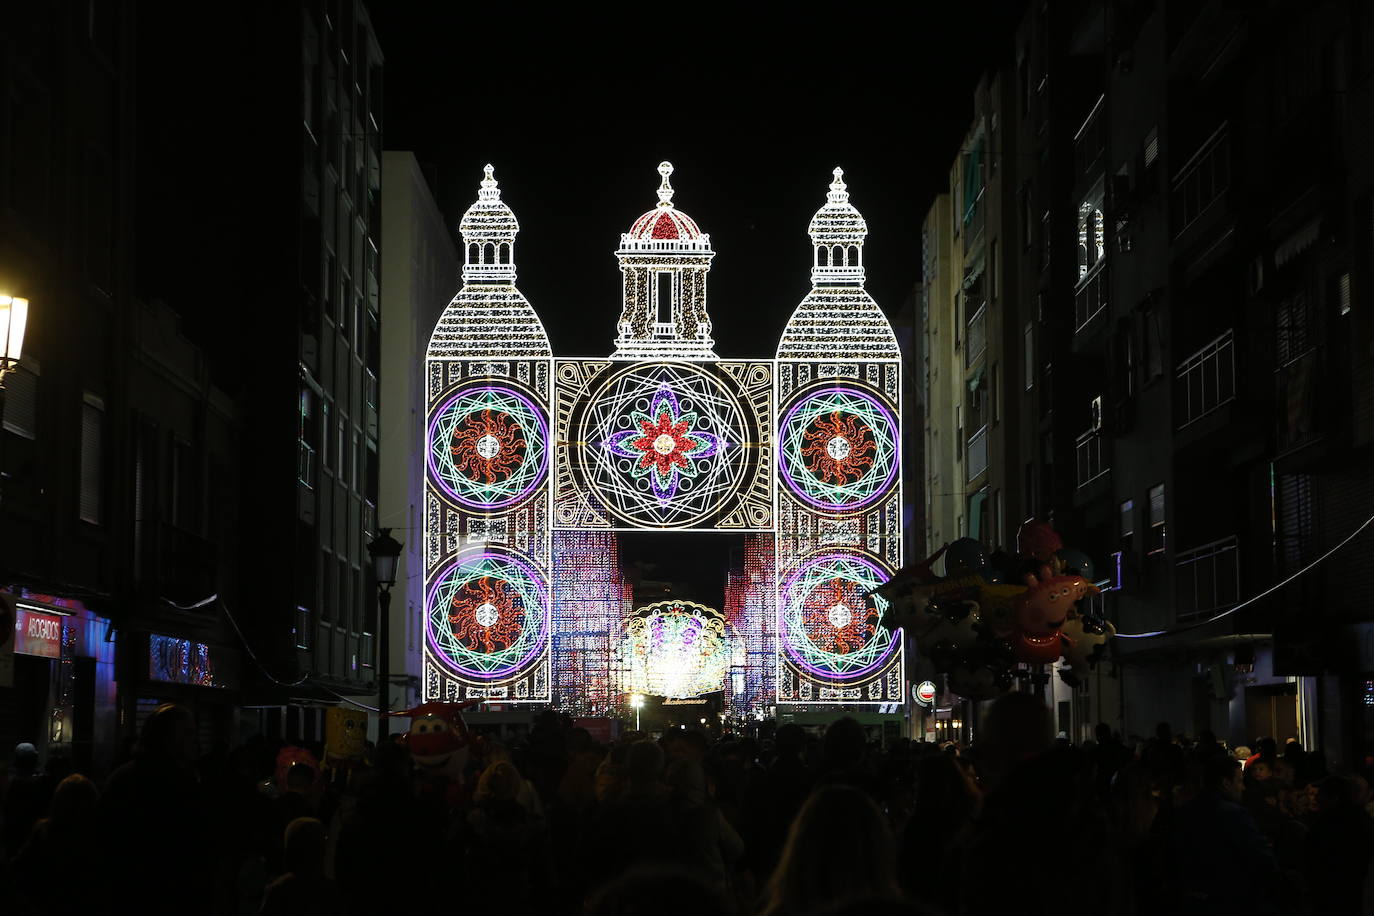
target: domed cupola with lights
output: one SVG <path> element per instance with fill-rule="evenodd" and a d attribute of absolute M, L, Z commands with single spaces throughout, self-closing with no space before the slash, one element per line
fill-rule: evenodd
<path fill-rule="evenodd" d="M 622 234 L 617 256 L 622 274 L 622 307 L 613 359 L 661 358 L 715 359 L 710 321 L 706 313 L 706 278 L 713 256 L 709 235 L 702 232 L 694 220 L 672 204 L 674 191 L 669 180 L 674 167 L 666 160 L 657 167 L 661 177 L 657 205 L 636 220 L 628 232 Z"/>
<path fill-rule="evenodd" d="M 502 199 L 492 164 L 487 164 L 476 200 L 458 223 L 464 249 L 463 286 L 442 315 L 433 332 L 428 351 L 429 357 L 455 357 L 489 353 L 513 357 L 548 357 L 552 355 L 547 336 L 538 315 L 515 285 L 516 275 L 514 245 L 520 226 L 512 210 Z"/>
<path fill-rule="evenodd" d="M 862 258 L 862 250 L 868 231 L 866 221 L 856 208 L 851 204 L 841 168 L 835 167 L 826 203 L 813 217 L 808 230 L 814 247 L 812 279 L 815 285 L 863 286 L 865 279 Z"/>
<path fill-rule="evenodd" d="M 808 230 L 813 246 L 812 290 L 799 305 L 786 326 L 776 356 L 781 359 L 843 358 L 900 358 L 895 336 L 887 319 L 866 290 L 862 250 L 869 230 L 862 214 L 851 204 L 841 168 L 835 167 L 826 202 L 813 216 Z"/>

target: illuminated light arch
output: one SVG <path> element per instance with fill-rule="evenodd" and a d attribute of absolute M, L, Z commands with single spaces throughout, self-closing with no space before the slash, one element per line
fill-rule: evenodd
<path fill-rule="evenodd" d="M 875 672 L 888 661 L 901 644 L 897 634 L 878 625 L 887 602 L 878 597 L 866 597 L 867 592 L 888 580 L 891 574 L 869 558 L 857 552 L 833 550 L 808 559 L 783 583 L 779 615 L 779 636 L 789 659 L 809 675 L 824 681 L 861 678 Z"/>
<path fill-rule="evenodd" d="M 732 659 L 732 641 L 723 615 L 717 610 L 693 602 L 673 600 L 656 603 L 640 609 L 628 622 L 618 649 L 622 691 L 676 699 L 688 699 L 724 689 L 726 674 Z"/>
<path fill-rule="evenodd" d="M 545 479 L 548 462 L 548 430 L 543 411 L 527 395 L 507 384 L 478 382 L 461 388 L 432 413 L 428 439 L 428 460 L 430 472 L 444 493 L 465 508 L 481 511 L 501 509 L 517 504 L 528 498 Z"/>
<path fill-rule="evenodd" d="M 784 415 L 780 428 L 780 475 L 792 493 L 808 505 L 823 512 L 852 512 L 862 509 L 888 493 L 895 483 L 900 465 L 898 421 L 891 409 L 876 395 L 853 384 L 827 384 L 798 397 Z"/>
<path fill-rule="evenodd" d="M 486 549 L 463 557 L 436 578 L 425 601 L 428 612 L 427 638 L 430 646 L 452 672 L 476 681 L 499 681 L 518 676 L 541 654 L 547 641 L 547 586 L 538 572 L 527 562 L 512 555 Z"/>

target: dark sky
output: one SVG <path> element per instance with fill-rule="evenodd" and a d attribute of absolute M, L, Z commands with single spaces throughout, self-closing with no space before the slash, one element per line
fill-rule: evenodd
<path fill-rule="evenodd" d="M 892 316 L 920 277 L 920 225 L 931 199 L 944 182 L 970 115 L 972 88 L 985 64 L 1004 49 L 1020 3 L 970 2 L 939 9 L 923 3 L 904 5 L 903 16 L 857 16 L 843 5 L 821 15 L 804 6 L 761 5 L 750 12 L 677 5 L 673 17 L 653 18 L 636 6 L 615 17 L 581 7 L 550 16 L 542 8 L 425 3 L 374 3 L 370 12 L 386 57 L 383 135 L 386 149 L 410 149 L 437 172 L 441 207 L 452 224 L 475 197 L 483 163 L 490 162 L 523 228 L 517 246 L 518 284 L 544 319 L 557 355 L 609 355 L 619 311 L 619 274 L 614 256 L 619 234 L 656 201 L 658 162 L 674 162 L 675 203 L 709 232 L 716 255 L 708 283 L 708 308 L 722 356 L 771 356 L 788 315 L 809 288 L 808 220 L 823 203 L 834 165 L 843 166 L 853 202 L 867 216 L 869 290 Z"/>

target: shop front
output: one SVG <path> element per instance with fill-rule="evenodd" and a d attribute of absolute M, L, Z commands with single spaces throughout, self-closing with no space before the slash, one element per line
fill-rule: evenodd
<path fill-rule="evenodd" d="M 29 742 L 38 749 L 43 766 L 55 770 L 69 766 L 79 772 L 103 777 L 117 754 L 114 649 L 108 620 L 89 610 L 81 601 L 20 589 L 0 593 L 6 627 L 12 617 L 13 638 L 0 647 L 0 753 L 7 757 L 18 743 Z"/>

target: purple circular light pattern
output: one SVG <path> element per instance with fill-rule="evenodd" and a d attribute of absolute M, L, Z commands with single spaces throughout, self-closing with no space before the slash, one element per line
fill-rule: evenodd
<path fill-rule="evenodd" d="M 543 577 L 528 563 L 512 555 L 490 549 L 462 557 L 435 578 L 427 593 L 425 603 L 426 639 L 435 656 L 453 672 L 472 681 L 483 683 L 507 679 L 521 672 L 542 652 L 547 641 L 548 587 Z M 479 653 L 454 645 L 452 637 L 443 638 L 436 634 L 436 625 L 448 619 L 447 609 L 454 591 L 466 584 L 484 576 L 503 582 L 520 596 L 524 621 L 521 637 L 513 646 L 494 655 L 498 656 L 490 670 L 463 664 L 459 657 L 476 660 Z"/>
<path fill-rule="evenodd" d="M 790 660 L 813 676 L 829 682 L 862 678 L 881 668 L 890 658 L 900 643 L 898 632 L 876 625 L 868 644 L 855 652 L 840 654 L 827 652 L 811 645 L 801 619 L 805 609 L 804 604 L 816 586 L 825 581 L 837 578 L 856 584 L 866 591 L 888 581 L 890 574 L 873 561 L 859 554 L 842 551 L 830 551 L 808 559 L 785 580 L 779 605 L 778 633 Z M 838 670 L 820 665 L 807 658 L 807 654 L 819 657 L 829 656 L 837 660 L 849 658 L 862 666 L 853 670 Z M 888 602 L 874 594 L 873 600 L 880 618 Z M 798 638 L 807 645 L 797 645 Z"/>
<path fill-rule="evenodd" d="M 822 389 L 811 391 L 798 399 L 787 412 L 779 427 L 779 469 L 788 489 L 805 504 L 821 511 L 849 513 L 863 509 L 886 494 L 894 484 L 900 468 L 900 435 L 897 417 L 878 397 L 857 387 L 842 385 L 832 385 Z M 808 468 L 800 452 L 802 435 L 815 418 L 836 410 L 854 416 L 870 430 L 875 441 L 875 466 L 887 465 L 876 474 L 869 473 L 845 487 L 817 480 Z M 829 492 L 831 498 L 820 498 L 815 491 Z"/>
<path fill-rule="evenodd" d="M 549 460 L 548 425 L 543 412 L 528 396 L 511 386 L 484 383 L 459 389 L 432 413 L 427 436 L 427 467 L 432 478 L 443 492 L 462 507 L 480 511 L 504 509 L 524 501 L 545 479 Z M 505 482 L 518 481 L 512 492 L 502 492 L 499 486 L 487 485 L 495 498 L 485 499 L 479 495 L 459 493 L 458 486 L 478 492 L 484 487 L 479 483 L 458 477 L 456 469 L 442 466 L 449 463 L 441 457 L 449 450 L 453 430 L 463 417 L 482 409 L 497 409 L 518 423 L 525 436 L 526 450 L 520 463 Z M 462 416 L 455 418 L 451 415 L 460 401 L 471 402 L 462 406 Z"/>

